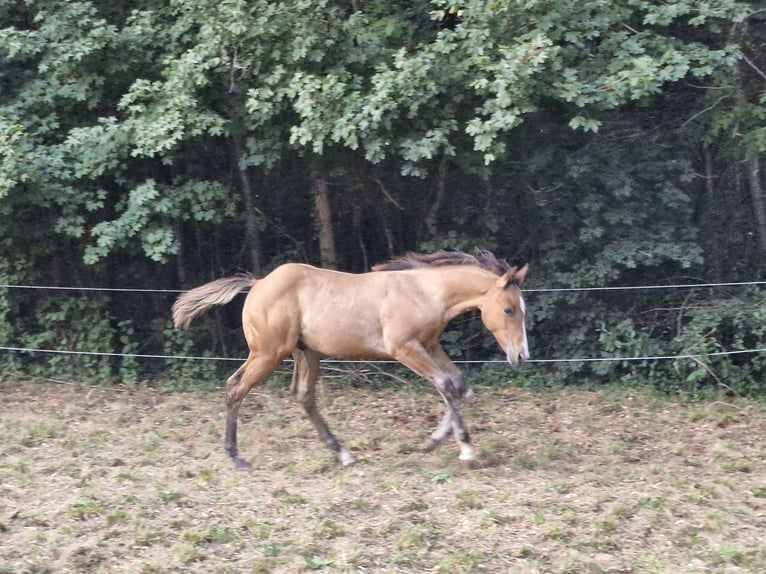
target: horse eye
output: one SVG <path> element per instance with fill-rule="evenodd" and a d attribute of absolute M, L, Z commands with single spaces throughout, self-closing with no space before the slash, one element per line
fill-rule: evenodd
<path fill-rule="evenodd" d="M 513 316 L 514 312 L 513 308 L 507 307 L 504 309 L 504 313 L 508 316 Z"/>

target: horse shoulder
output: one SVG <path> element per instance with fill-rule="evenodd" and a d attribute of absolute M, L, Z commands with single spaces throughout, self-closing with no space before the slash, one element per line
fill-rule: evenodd
<path fill-rule="evenodd" d="M 378 272 L 387 275 L 385 294 L 380 306 L 380 319 L 387 345 L 398 345 L 412 339 L 417 339 L 424 343 L 429 343 L 438 338 L 446 325 L 443 306 L 439 300 L 424 274 L 413 271 L 405 271 Z"/>

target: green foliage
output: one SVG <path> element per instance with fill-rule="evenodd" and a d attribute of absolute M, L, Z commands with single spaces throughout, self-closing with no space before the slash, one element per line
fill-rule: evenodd
<path fill-rule="evenodd" d="M 665 347 L 660 340 L 652 337 L 650 331 L 644 328 L 637 328 L 632 319 L 626 319 L 608 328 L 605 324 L 599 331 L 599 342 L 602 352 L 601 358 L 610 360 L 593 364 L 593 372 L 599 375 L 610 376 L 619 373 L 624 381 L 648 380 L 653 383 L 658 376 L 658 372 L 662 372 L 662 364 L 658 361 L 647 359 L 646 357 L 662 356 L 665 351 Z M 639 360 L 612 360 L 619 357 L 634 358 Z"/>
<path fill-rule="evenodd" d="M 9 283 L 84 284 L 178 288 L 244 269 L 260 272 L 287 260 L 317 261 L 313 187 L 317 179 L 328 180 L 339 264 L 354 271 L 407 250 L 491 248 L 516 263 L 531 262 L 530 285 L 571 287 L 672 282 L 681 277 L 751 278 L 766 267 L 766 255 L 753 238 L 758 218 L 741 159 L 751 168 L 766 149 L 762 74 L 757 55 L 766 32 L 747 4 L 728 0 L 660 2 L 641 0 L 519 3 L 515 1 L 405 2 L 191 0 L 180 3 L 22 0 L 4 3 L 0 21 L 0 248 L 0 277 Z M 676 295 L 596 293 L 568 292 L 529 296 L 531 343 L 535 357 L 636 356 L 741 349 L 764 341 L 756 320 L 720 294 L 694 294 L 699 303 L 680 314 L 655 309 L 683 306 Z M 189 335 L 172 332 L 167 321 L 169 302 L 158 298 L 141 305 L 114 298 L 33 297 L 0 289 L 0 337 L 7 342 L 104 352 L 217 355 L 241 341 L 237 320 L 222 314 Z M 761 356 L 657 362 L 570 363 L 525 374 L 525 382 L 651 381 L 672 391 L 728 387 L 741 392 L 760 392 Z M 225 366 L 210 361 L 154 363 L 129 359 L 51 356 L 46 364 L 68 376 L 87 369 L 94 378 L 138 382 L 165 369 L 173 384 L 222 379 Z M 452 324 L 442 341 L 455 358 L 498 358 L 496 342 L 470 317 Z M 23 356 L 22 364 L 41 373 L 43 361 Z M 756 295 L 738 295 L 742 308 L 759 304 Z"/>
<path fill-rule="evenodd" d="M 218 361 L 203 358 L 195 360 L 179 359 L 168 359 L 162 374 L 162 379 L 168 387 L 178 390 L 193 388 L 200 388 L 220 386 L 226 379 L 238 366 L 236 362 Z M 189 337 L 189 333 L 175 330 L 169 321 L 157 321 L 157 329 L 162 328 L 163 346 L 163 354 L 170 356 L 190 357 L 188 356 L 213 357 L 211 351 L 204 351 L 200 356 L 195 353 L 194 337 Z"/>
<path fill-rule="evenodd" d="M 178 252 L 173 228 L 176 222 L 190 220 L 209 223 L 220 223 L 224 217 L 233 215 L 235 204 L 222 186 L 214 182 L 188 180 L 178 186 L 160 186 L 153 180 L 148 180 L 130 191 L 120 215 L 116 220 L 102 222 L 93 227 L 92 234 L 96 239 L 96 244 L 88 246 L 85 251 L 85 263 L 93 263 L 114 251 L 116 246 L 125 244 L 135 237 L 140 237 L 143 250 L 147 257 L 155 261 L 165 261 L 168 256 Z"/>
<path fill-rule="evenodd" d="M 562 291 L 528 295 L 527 301 L 531 314 L 529 326 L 530 345 L 536 357 L 553 359 L 636 357 L 668 354 L 669 333 L 674 324 L 672 317 L 655 317 L 645 311 L 658 304 L 656 295 L 642 291 L 620 292 L 587 292 L 566 290 L 581 287 L 653 284 L 665 282 L 667 277 L 684 276 L 699 268 L 704 259 L 692 226 L 678 224 L 692 219 L 692 199 L 684 188 L 691 167 L 681 160 L 666 161 L 660 151 L 664 143 L 627 150 L 606 140 L 592 140 L 567 154 L 535 155 L 528 168 L 542 189 L 529 199 L 545 207 L 527 212 L 530 219 L 540 218 L 544 224 L 537 227 L 541 265 L 531 261 L 530 286 L 561 287 Z M 659 381 L 664 375 L 662 365 L 652 361 L 611 361 L 559 363 L 547 374 L 559 384 L 594 381 Z M 614 118 L 602 116 L 613 124 Z"/>
<path fill-rule="evenodd" d="M 66 299 L 47 298 L 39 301 L 35 311 L 35 325 L 20 335 L 20 342 L 23 347 L 68 351 L 79 351 L 92 354 L 53 354 L 47 355 L 31 354 L 25 362 L 26 369 L 32 374 L 57 379 L 105 383 L 112 380 L 111 358 L 98 353 L 111 353 L 113 349 L 109 314 L 106 301 L 102 299 L 87 299 L 78 297 Z"/>
<path fill-rule="evenodd" d="M 0 194 L 24 185 L 62 209 L 56 229 L 70 237 L 87 238 L 85 262 L 95 263 L 127 244 L 137 243 L 151 260 L 162 261 L 178 252 L 176 230 L 167 222 L 186 212 L 189 146 L 246 135 L 247 152 L 237 152 L 239 165 L 272 167 L 292 148 L 325 155 L 340 147 L 359 152 L 370 163 L 396 157 L 404 174 L 425 176 L 431 159 L 473 150 L 488 164 L 508 154 L 506 135 L 547 102 L 573 103 L 577 108 L 608 109 L 658 93 L 664 84 L 691 76 L 704 76 L 732 63 L 737 50 L 720 39 L 720 23 L 741 21 L 745 13 L 739 4 L 722 0 L 701 7 L 692 2 L 675 3 L 671 9 L 649 2 L 576 2 L 550 7 L 546 3 L 519 8 L 516 2 L 464 1 L 446 13 L 423 1 L 406 6 L 371 1 L 352 13 L 324 0 L 288 3 L 201 0 L 163 7 L 147 1 L 130 10 L 109 8 L 97 2 L 55 2 L 42 9 L 32 2 L 21 9 L 38 24 L 28 30 L 14 23 L 2 29 L 9 74 L 35 64 L 36 73 L 18 84 L 0 110 L 0 153 L 9 158 L 0 173 Z M 571 128 L 596 132 L 601 121 L 579 111 L 568 119 Z M 216 197 L 213 210 L 221 221 L 232 201 Z M 223 194 L 221 176 L 197 180 Z M 37 164 L 32 172 L 18 167 Z"/>
<path fill-rule="evenodd" d="M 702 355 L 677 361 L 674 368 L 683 389 L 689 392 L 698 392 L 706 387 L 744 395 L 759 395 L 763 393 L 766 374 L 766 360 L 763 353 L 746 353 L 734 355 L 710 356 L 716 353 L 766 348 L 766 300 L 761 292 L 755 291 L 737 296 L 722 297 L 712 300 L 689 300 L 689 309 L 683 309 L 682 328 L 673 342 L 678 354 Z"/>
<path fill-rule="evenodd" d="M 0 345 L 10 345 L 13 341 L 18 328 L 14 321 L 13 308 L 13 304 L 11 296 L 11 290 L 5 287 L 0 287 Z M 15 284 L 24 280 L 24 275 L 15 271 L 10 258 L 2 258 L 0 261 L 0 284 L 4 285 Z M 0 355 L 0 365 L 4 365 L 9 362 L 6 356 Z"/>

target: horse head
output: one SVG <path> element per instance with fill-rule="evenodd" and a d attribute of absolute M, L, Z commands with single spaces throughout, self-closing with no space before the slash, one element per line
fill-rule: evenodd
<path fill-rule="evenodd" d="M 511 365 L 518 366 L 529 358 L 529 352 L 525 326 L 526 308 L 520 288 L 526 277 L 528 269 L 528 264 L 520 269 L 513 267 L 501 275 L 487 294 L 484 304 L 480 307 L 482 322 L 490 330 L 505 353 L 508 361 Z"/>

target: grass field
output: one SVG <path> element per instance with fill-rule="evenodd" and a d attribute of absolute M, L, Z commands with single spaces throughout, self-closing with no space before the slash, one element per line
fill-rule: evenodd
<path fill-rule="evenodd" d="M 138 572 L 325 572 L 703 573 L 766 572 L 766 408 L 757 402 L 683 404 L 636 393 L 569 391 L 538 394 L 512 388 L 478 388 L 476 398 L 464 407 L 464 415 L 482 459 L 482 468 L 462 470 L 452 441 L 429 455 L 414 450 L 437 425 L 442 408 L 428 387 L 377 389 L 325 384 L 320 403 L 331 426 L 360 462 L 342 469 L 320 443 L 284 389 L 271 386 L 247 397 L 240 421 L 240 452 L 254 464 L 250 471 L 236 471 L 221 449 L 224 413 L 221 397 L 214 393 L 159 393 L 150 389 L 126 390 L 58 384 L 0 381 L 0 573 Z"/>

